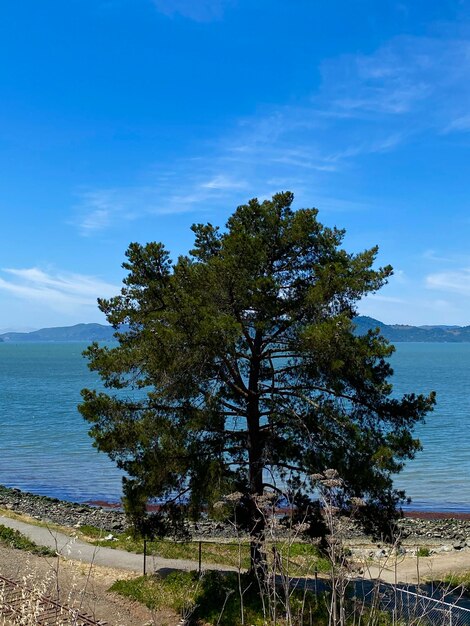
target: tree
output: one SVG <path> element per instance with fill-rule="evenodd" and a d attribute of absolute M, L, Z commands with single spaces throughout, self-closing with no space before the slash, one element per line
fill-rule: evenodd
<path fill-rule="evenodd" d="M 80 412 L 92 424 L 90 432 L 98 449 L 108 453 L 128 475 L 123 484 L 129 506 L 156 497 L 181 512 L 183 506 L 194 515 L 235 490 L 241 494 L 246 526 L 251 531 L 253 564 L 260 558 L 257 542 L 264 534 L 264 521 L 258 513 L 257 498 L 286 484 L 296 494 L 299 506 L 315 499 L 306 476 L 334 467 L 344 479 L 346 495 L 367 499 L 365 510 L 391 513 L 404 494 L 393 489 L 392 477 L 420 447 L 411 432 L 432 408 L 435 398 L 411 394 L 398 398 L 392 396 L 390 357 L 394 348 L 376 331 L 358 337 L 354 332 L 355 305 L 362 297 L 379 289 L 392 273 L 391 267 L 373 269 L 378 247 L 353 255 L 341 248 L 344 231 L 319 224 L 316 209 L 292 210 L 293 194 L 281 192 L 262 204 L 256 198 L 237 208 L 222 232 L 212 225 L 194 224 L 195 248 L 173 264 L 162 243 L 130 244 L 123 267 L 128 271 L 120 295 L 98 304 L 117 331 L 117 347 L 91 345 L 86 352 L 91 370 L 98 371 L 110 393 L 84 390 Z"/>

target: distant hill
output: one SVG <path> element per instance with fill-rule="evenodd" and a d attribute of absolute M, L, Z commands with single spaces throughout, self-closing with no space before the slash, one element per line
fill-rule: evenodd
<path fill-rule="evenodd" d="M 113 340 L 114 329 L 110 326 L 93 323 L 83 323 L 72 326 L 62 327 L 47 328 L 29 332 L 8 332 L 0 335 L 0 341 L 5 342 L 58 342 L 97 341 L 108 341 Z"/>
<path fill-rule="evenodd" d="M 440 325 L 432 326 L 388 325 L 371 317 L 359 316 L 354 319 L 357 334 L 364 334 L 370 329 L 379 328 L 383 336 L 392 342 L 470 342 L 470 326 L 463 327 Z M 44 342 L 113 341 L 115 330 L 110 326 L 93 323 L 79 324 L 73 326 L 48 328 L 30 332 L 9 332 L 0 334 L 0 342 Z"/>
<path fill-rule="evenodd" d="M 357 334 L 365 334 L 369 329 L 380 328 L 382 335 L 392 342 L 450 342 L 454 343 L 461 342 L 470 342 L 470 326 L 458 327 L 460 326 L 447 326 L 443 325 L 429 326 L 393 325 L 388 325 L 373 318 L 365 316 L 359 316 L 354 320 Z"/>

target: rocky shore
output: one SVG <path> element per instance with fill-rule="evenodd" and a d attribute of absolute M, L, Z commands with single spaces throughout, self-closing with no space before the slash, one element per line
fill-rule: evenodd
<path fill-rule="evenodd" d="M 53 523 L 64 526 L 73 527 L 85 525 L 91 525 L 109 532 L 120 532 L 124 530 L 126 525 L 125 514 L 121 511 L 103 507 L 94 507 L 84 504 L 71 503 L 54 498 L 32 494 L 18 489 L 0 486 L 0 507 L 19 514 L 24 514 L 47 523 Z"/>
<path fill-rule="evenodd" d="M 109 533 L 119 533 L 126 529 L 126 519 L 123 511 L 111 507 L 72 503 L 45 496 L 41 496 L 6 487 L 0 486 L 0 507 L 19 514 L 24 514 L 41 521 L 71 527 L 90 525 L 100 528 Z M 462 519 L 430 513 L 414 517 L 406 517 L 399 522 L 403 542 L 410 545 L 428 545 L 440 550 L 461 550 L 470 547 L 470 516 L 464 514 Z M 236 538 L 233 528 L 229 525 L 209 520 L 203 520 L 187 528 L 194 538 L 226 540 Z M 362 536 L 351 528 L 351 533 L 355 541 L 368 540 Z"/>

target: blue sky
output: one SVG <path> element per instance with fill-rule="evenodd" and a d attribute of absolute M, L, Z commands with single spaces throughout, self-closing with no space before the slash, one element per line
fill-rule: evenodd
<path fill-rule="evenodd" d="M 296 194 L 296 206 L 317 206 L 322 223 L 347 228 L 345 247 L 353 252 L 379 244 L 379 264 L 393 264 L 395 275 L 384 289 L 360 304 L 360 311 L 390 323 L 470 325 L 470 3 L 463 0 L 390 1 L 386 0 L 143 0 L 9 0 L 3 4 L 0 25 L 0 328 L 32 328 L 104 320 L 96 307 L 96 297 L 116 294 L 123 276 L 121 264 L 129 241 L 163 241 L 175 257 L 191 248 L 190 224 L 201 221 L 222 224 L 238 204 L 288 188 Z"/>

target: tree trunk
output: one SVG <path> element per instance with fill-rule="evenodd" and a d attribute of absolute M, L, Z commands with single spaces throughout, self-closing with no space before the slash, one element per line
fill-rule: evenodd
<path fill-rule="evenodd" d="M 258 388 L 261 360 L 260 349 L 263 335 L 257 332 L 253 344 L 253 351 L 250 366 L 250 371 L 248 385 L 249 394 L 247 419 L 248 433 L 249 485 L 251 499 L 250 524 L 250 572 L 263 580 L 266 576 L 266 555 L 264 551 L 265 532 L 266 522 L 263 511 L 258 500 L 263 494 L 263 455 L 264 445 L 263 438 L 260 428 L 260 413 Z"/>

